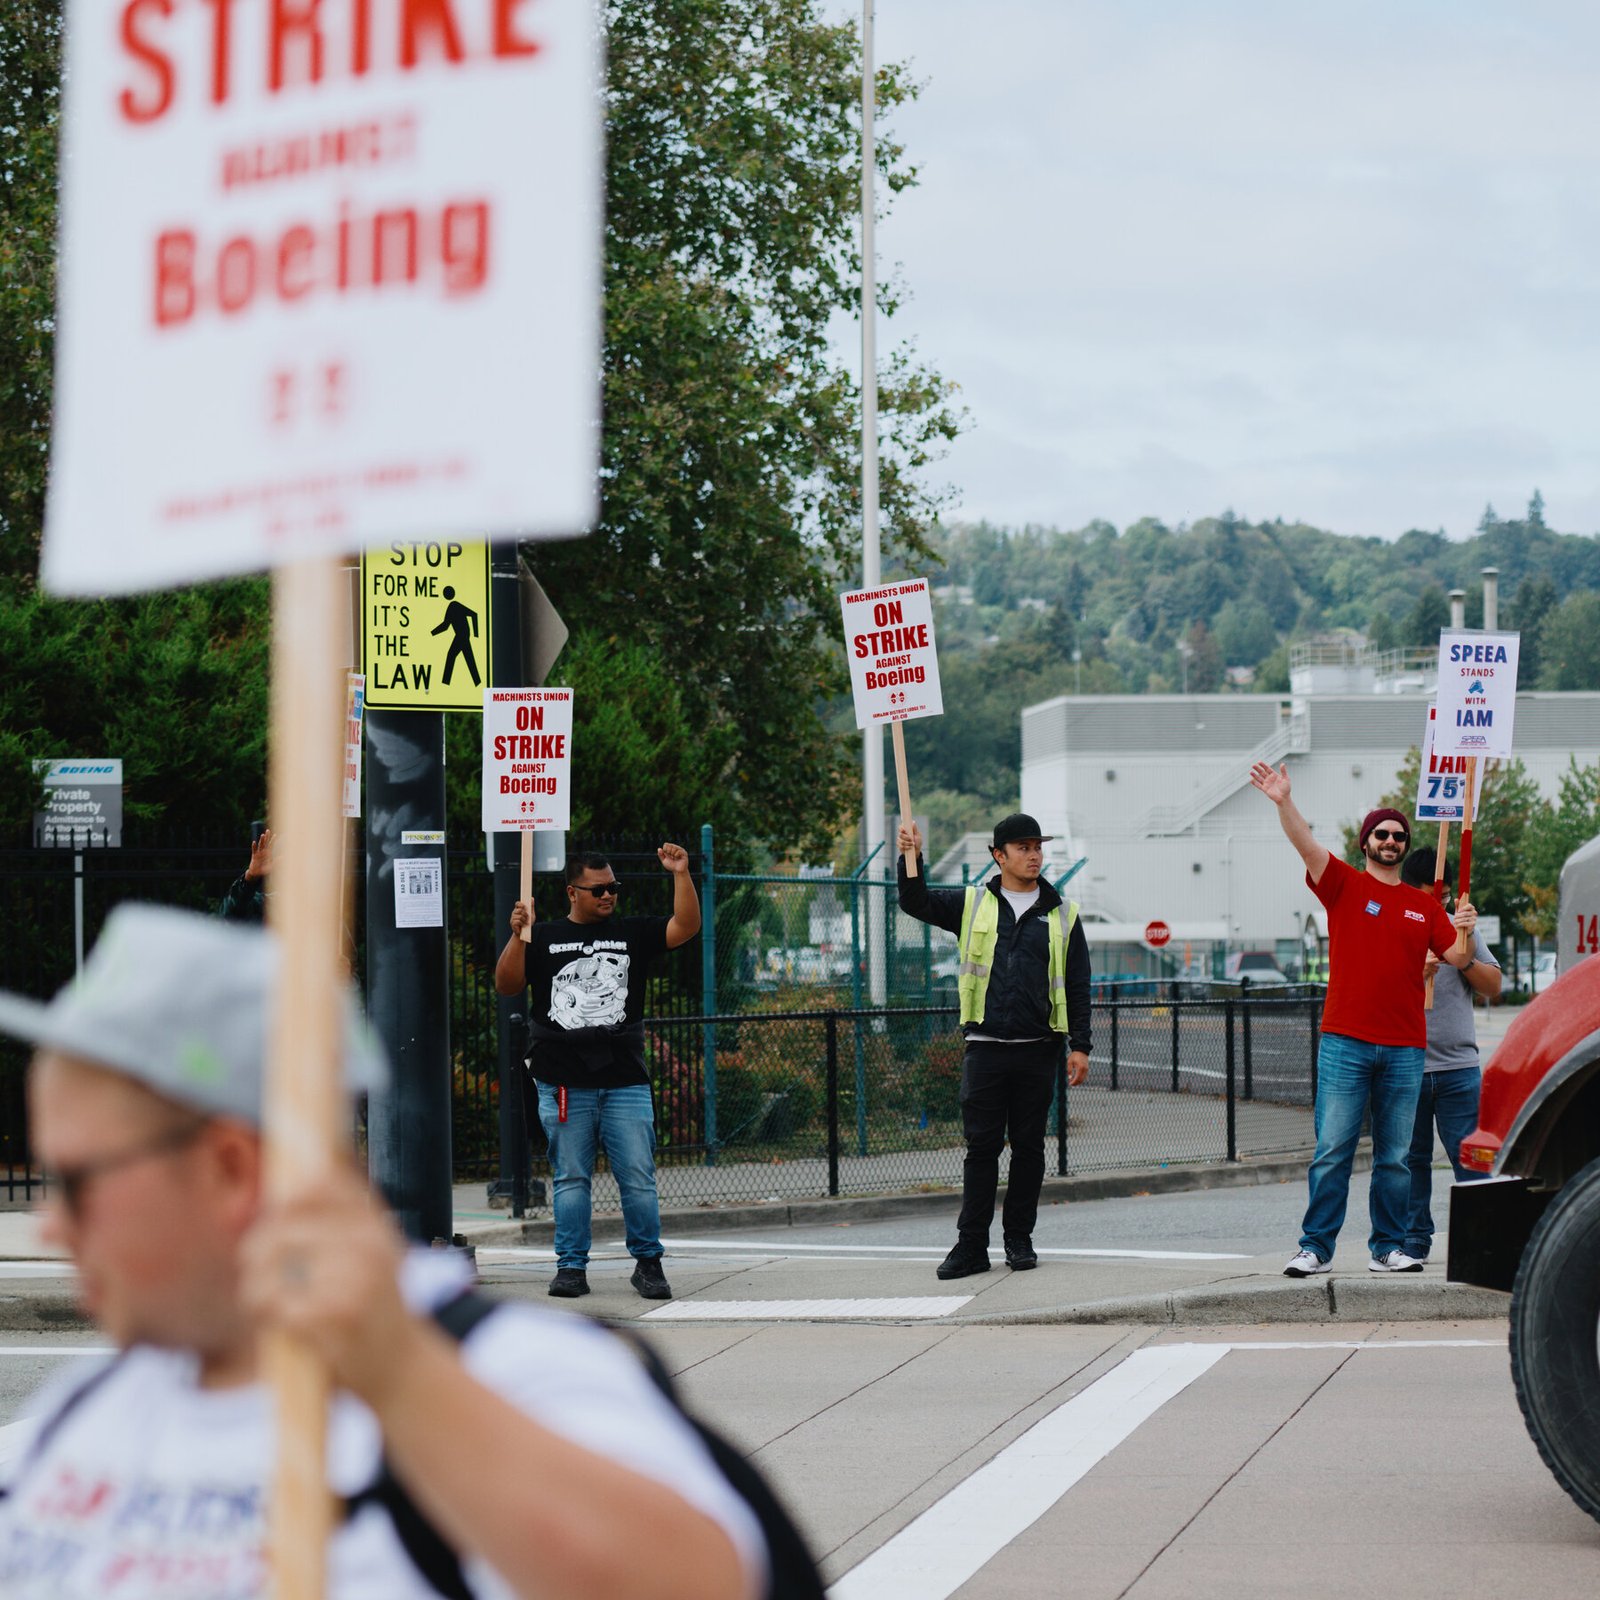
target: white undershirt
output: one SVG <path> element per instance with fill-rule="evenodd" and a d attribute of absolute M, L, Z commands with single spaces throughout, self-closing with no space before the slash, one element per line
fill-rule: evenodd
<path fill-rule="evenodd" d="M 1032 889 L 1021 891 L 1014 891 L 1002 886 L 1000 892 L 1010 904 L 1016 919 L 1020 921 L 1023 915 L 1038 901 L 1040 892 L 1036 883 Z"/>

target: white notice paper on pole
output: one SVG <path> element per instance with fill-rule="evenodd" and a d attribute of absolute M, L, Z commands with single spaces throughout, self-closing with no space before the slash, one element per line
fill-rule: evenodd
<path fill-rule="evenodd" d="M 67 8 L 56 402 L 42 579 L 56 593 L 115 593 L 225 575 L 397 539 L 575 534 L 591 524 L 596 507 L 602 166 L 597 8 L 593 0 L 298 0 L 293 4 L 70 0 Z"/>
<path fill-rule="evenodd" d="M 1441 754 L 1436 749 L 1435 735 L 1437 708 L 1430 705 L 1423 742 L 1415 814 L 1417 821 L 1457 822 L 1462 821 L 1467 757 Z"/>
<path fill-rule="evenodd" d="M 1520 638 L 1518 632 L 1442 631 L 1441 635 L 1435 749 L 1442 754 L 1505 758 L 1511 757 Z"/>
<path fill-rule="evenodd" d="M 573 693 L 569 688 L 515 689 L 486 689 L 483 704 L 482 822 L 484 832 L 550 830 L 566 830 L 570 824 Z"/>
<path fill-rule="evenodd" d="M 342 801 L 342 815 L 349 820 L 361 816 L 361 778 L 365 689 L 365 675 L 357 673 L 347 673 Z"/>
<path fill-rule="evenodd" d="M 394 862 L 396 928 L 440 927 L 444 925 L 442 860 L 438 858 L 401 858 Z"/>
<path fill-rule="evenodd" d="M 857 724 L 861 728 L 943 714 L 942 700 L 928 581 L 919 579 L 841 595 L 841 603 Z"/>

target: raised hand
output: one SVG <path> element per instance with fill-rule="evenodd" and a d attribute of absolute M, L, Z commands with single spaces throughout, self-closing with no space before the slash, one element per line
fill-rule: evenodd
<path fill-rule="evenodd" d="M 1250 782 L 1276 805 L 1282 805 L 1290 799 L 1291 786 L 1286 764 L 1276 769 L 1269 764 L 1257 762 L 1250 771 Z"/>
<path fill-rule="evenodd" d="M 684 847 L 673 843 L 665 843 L 659 848 L 657 853 L 663 867 L 669 872 L 675 874 L 687 874 L 689 867 L 689 857 Z"/>
<path fill-rule="evenodd" d="M 898 848 L 901 854 L 922 854 L 923 842 L 919 827 L 913 822 L 909 825 L 902 824 L 898 830 Z"/>
<path fill-rule="evenodd" d="M 272 866 L 272 830 L 268 828 L 251 844 L 251 858 L 244 875 L 249 882 L 269 876 Z"/>

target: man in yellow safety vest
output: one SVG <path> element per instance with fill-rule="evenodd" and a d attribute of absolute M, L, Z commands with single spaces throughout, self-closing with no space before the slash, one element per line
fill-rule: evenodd
<path fill-rule="evenodd" d="M 915 825 L 899 829 L 899 905 L 907 915 L 958 935 L 960 1023 L 966 1039 L 961 1082 L 961 1104 L 966 1151 L 957 1243 L 936 1271 L 941 1280 L 989 1271 L 988 1242 L 997 1191 L 999 1155 L 1009 1135 L 1011 1163 L 1002 1217 L 1005 1260 L 1014 1271 L 1038 1265 L 1032 1239 L 1044 1169 L 1044 1136 L 1064 1042 L 1067 1082 L 1078 1086 L 1087 1076 L 1090 1048 L 1090 963 L 1077 908 L 1041 878 L 1044 836 L 1033 817 L 1018 813 L 997 823 L 990 848 L 999 873 L 987 883 L 962 890 L 929 890 L 920 862 L 922 839 Z M 907 876 L 904 855 L 914 849 L 919 859 L 918 875 Z"/>

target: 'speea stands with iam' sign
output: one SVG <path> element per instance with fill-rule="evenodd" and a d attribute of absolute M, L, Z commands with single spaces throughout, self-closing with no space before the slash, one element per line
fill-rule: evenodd
<path fill-rule="evenodd" d="M 1447 629 L 1440 634 L 1438 698 L 1432 728 L 1435 757 L 1466 757 L 1465 787 L 1462 793 L 1461 840 L 1458 892 L 1461 899 L 1469 901 L 1473 826 L 1479 757 L 1509 759 L 1512 750 L 1520 640 L 1519 633 Z M 1435 889 L 1441 894 L 1447 824 L 1442 821 Z M 1465 950 L 1467 941 L 1464 933 L 1459 944 Z"/>

